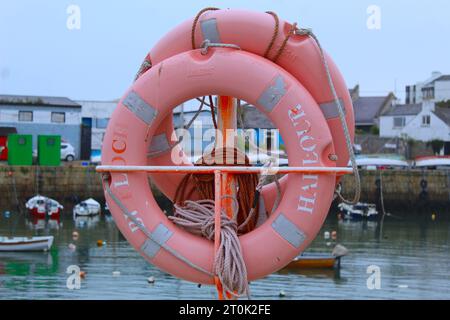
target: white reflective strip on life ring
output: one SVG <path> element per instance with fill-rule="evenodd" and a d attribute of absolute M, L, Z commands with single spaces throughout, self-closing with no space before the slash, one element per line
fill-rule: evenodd
<path fill-rule="evenodd" d="M 158 253 L 161 248 L 161 245 L 168 241 L 173 234 L 173 232 L 169 230 L 166 226 L 161 223 L 156 228 L 152 233 L 153 238 L 155 241 L 151 239 L 147 239 L 141 247 L 142 252 L 144 252 L 148 257 L 152 258 Z"/>
<path fill-rule="evenodd" d="M 152 125 L 151 124 L 158 113 L 158 111 L 149 104 L 142 99 L 135 91 L 130 91 L 123 101 L 123 105 L 125 106 L 132 112 L 140 119 L 148 125 Z"/>
<path fill-rule="evenodd" d="M 272 224 L 272 228 L 283 238 L 293 246 L 299 248 L 306 238 L 306 236 L 296 225 L 286 218 L 286 216 L 281 212 Z"/>
<path fill-rule="evenodd" d="M 320 104 L 319 107 L 320 107 L 325 118 L 326 119 L 338 118 L 339 116 L 339 112 L 336 104 L 334 101 L 330 101 L 330 102 Z M 343 109 L 344 113 L 345 115 L 346 113 L 345 105 L 342 99 L 340 98 L 339 100 Z"/>
<path fill-rule="evenodd" d="M 208 40 L 212 43 L 221 43 L 220 35 L 219 34 L 217 24 L 217 20 L 216 18 L 212 18 L 210 19 L 204 20 L 200 22 L 202 32 L 204 40 Z"/>
<path fill-rule="evenodd" d="M 286 92 L 286 83 L 281 75 L 277 75 L 269 86 L 263 92 L 257 101 L 267 112 L 271 112 L 285 94 Z"/>

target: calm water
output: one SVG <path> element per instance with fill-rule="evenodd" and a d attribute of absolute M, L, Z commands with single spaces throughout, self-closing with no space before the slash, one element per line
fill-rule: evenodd
<path fill-rule="evenodd" d="M 15 228 L 15 235 L 55 235 L 55 242 L 51 251 L 47 253 L 0 253 L 0 299 L 213 299 L 217 296 L 213 287 L 203 286 L 199 288 L 194 284 L 179 280 L 157 269 L 148 263 L 128 245 L 127 241 L 121 236 L 110 217 L 103 216 L 87 221 L 73 221 L 69 204 L 66 209 L 60 222 L 33 221 L 14 214 L 9 218 L 0 216 L 0 235 L 9 235 L 11 230 Z M 322 231 L 309 250 L 330 253 L 335 243 L 327 243 L 322 232 L 336 230 L 338 234 L 338 242 L 350 249 L 350 254 L 343 258 L 341 271 L 304 271 L 300 273 L 276 273 L 251 284 L 252 299 L 279 299 L 280 289 L 287 294 L 281 299 L 450 299 L 450 222 L 440 218 L 439 212 L 435 221 L 431 221 L 431 214 L 426 213 L 424 218 L 404 219 L 386 218 L 381 235 L 378 223 L 339 222 L 333 217 L 329 217 Z M 69 265 L 78 265 L 87 275 L 82 281 L 80 290 L 69 290 L 66 286 L 67 275 L 66 270 Z M 381 289 L 369 290 L 366 285 L 368 268 L 371 264 L 381 267 Z M 79 233 L 79 239 L 74 241 L 71 234 L 76 229 Z M 157 281 L 150 285 L 146 279 L 152 275 Z M 98 247 L 97 240 L 107 241 L 105 245 Z M 68 249 L 71 242 L 77 246 L 75 250 Z M 113 271 L 120 271 L 120 276 L 113 276 Z"/>

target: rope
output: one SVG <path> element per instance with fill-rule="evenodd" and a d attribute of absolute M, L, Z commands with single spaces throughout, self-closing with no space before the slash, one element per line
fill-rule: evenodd
<path fill-rule="evenodd" d="M 264 56 L 267 60 L 268 58 L 269 53 L 273 46 L 277 37 L 279 30 L 279 19 L 276 13 L 271 11 L 267 11 L 266 13 L 270 14 L 274 19 L 275 23 L 274 30 L 271 40 L 264 54 Z"/>
<path fill-rule="evenodd" d="M 206 12 L 211 11 L 220 10 L 219 8 L 213 7 L 206 7 L 198 12 L 198 13 L 194 19 L 191 31 L 191 39 L 192 49 L 196 49 L 195 44 L 195 30 L 199 20 L 202 14 Z"/>
<path fill-rule="evenodd" d="M 340 199 L 340 200 L 348 204 L 357 204 L 359 201 L 361 191 L 361 187 L 360 178 L 353 149 L 352 141 L 349 132 L 345 117 L 345 114 L 343 108 L 339 99 L 332 79 L 331 74 L 328 63 L 326 59 L 322 48 L 318 39 L 314 33 L 309 29 L 296 29 L 295 34 L 304 36 L 308 36 L 314 40 L 318 47 L 325 70 L 329 86 L 333 95 L 334 100 L 338 110 L 340 120 L 344 133 L 344 135 L 348 152 L 352 165 L 355 183 L 355 194 L 353 199 L 349 200 L 345 199 L 339 191 L 335 191 Z"/>
<path fill-rule="evenodd" d="M 136 217 L 132 215 L 121 201 L 115 195 L 111 190 L 109 184 L 110 176 L 108 173 L 102 175 L 103 184 L 104 188 L 108 194 L 115 203 L 128 218 L 146 235 L 148 239 L 152 240 L 172 255 L 188 265 L 193 268 L 212 277 L 214 276 L 212 273 L 206 270 L 195 264 L 185 257 L 170 247 L 166 243 L 162 243 L 155 238 L 152 234 Z"/>
<path fill-rule="evenodd" d="M 221 43 L 213 43 L 208 39 L 207 39 L 202 42 L 201 47 L 202 48 L 201 53 L 202 55 L 206 55 L 210 47 L 233 48 L 234 49 L 241 50 L 241 48 L 237 45 L 233 44 Z"/>
<path fill-rule="evenodd" d="M 151 59 L 149 55 L 147 55 L 147 56 L 142 63 L 138 71 L 135 76 L 134 81 L 135 81 L 143 74 L 152 67 L 152 64 Z"/>
<path fill-rule="evenodd" d="M 235 205 L 233 216 L 231 220 L 223 210 L 221 210 L 221 222 L 220 245 L 215 257 L 213 267 L 214 273 L 219 279 L 222 285 L 223 295 L 226 298 L 228 293 L 235 297 L 239 297 L 245 295 L 249 296 L 249 289 L 246 266 L 243 257 L 240 243 L 237 232 L 238 228 L 235 218 L 238 211 Z M 215 204 L 213 200 L 202 200 L 196 201 L 186 200 L 183 206 L 175 205 L 175 215 L 168 218 L 190 233 L 202 236 L 210 240 L 214 240 L 215 234 L 215 215 L 214 210 Z"/>
<path fill-rule="evenodd" d="M 286 46 L 288 41 L 292 35 L 294 35 L 297 29 L 297 23 L 294 23 L 283 41 L 282 45 L 281 45 L 272 61 L 276 63 L 276 62 L 284 50 Z"/>
<path fill-rule="evenodd" d="M 181 205 L 192 196 L 195 190 L 201 199 L 214 200 L 215 194 L 214 175 L 210 174 L 196 174 L 192 173 L 184 176 L 177 188 L 174 199 L 174 203 Z M 258 174 L 234 174 L 237 193 L 236 195 L 239 206 L 237 221 L 240 224 L 247 219 L 255 200 L 255 191 L 258 184 Z M 247 156 L 239 150 L 235 148 L 221 148 L 214 149 L 208 154 L 202 156 L 194 165 L 205 165 L 209 166 L 217 164 L 232 166 L 237 164 L 239 159 L 244 159 L 246 167 L 251 165 Z M 246 232 L 251 231 L 255 226 L 256 217 L 247 224 Z M 257 202 L 254 215 L 257 216 L 259 206 Z"/>

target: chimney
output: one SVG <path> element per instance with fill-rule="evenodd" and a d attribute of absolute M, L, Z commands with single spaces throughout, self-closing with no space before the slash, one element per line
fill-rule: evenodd
<path fill-rule="evenodd" d="M 442 74 L 441 72 L 437 71 L 433 71 L 431 75 L 433 79 L 434 78 L 437 78 L 441 76 Z"/>

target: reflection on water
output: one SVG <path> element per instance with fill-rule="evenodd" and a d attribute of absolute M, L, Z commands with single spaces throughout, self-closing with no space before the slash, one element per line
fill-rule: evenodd
<path fill-rule="evenodd" d="M 110 216 L 81 217 L 73 218 L 70 205 L 66 205 L 60 220 L 36 220 L 20 216 L 13 211 L 9 217 L 2 215 L 0 219 L 0 235 L 10 235 L 15 228 L 15 235 L 52 235 L 56 238 L 52 249 L 46 253 L 0 253 L 0 299 L 6 299 L 174 299 L 214 299 L 216 295 L 214 287 L 206 286 L 198 287 L 194 284 L 179 280 L 153 267 L 132 249 L 116 228 Z M 284 270 L 257 281 L 251 283 L 251 294 L 253 299 L 279 299 L 280 289 L 286 293 L 286 299 L 450 299 L 450 279 L 449 275 L 450 251 L 450 223 L 439 218 L 433 221 L 427 216 L 421 219 L 410 219 L 386 218 L 383 228 L 376 222 L 366 222 L 338 221 L 330 216 L 318 237 L 312 244 L 310 251 L 329 253 L 337 242 L 349 248 L 350 254 L 342 259 L 340 271 L 330 270 Z M 78 265 L 87 275 L 82 281 L 80 290 L 69 290 L 66 286 L 67 277 L 66 270 L 69 265 Z M 369 290 L 366 284 L 368 276 L 367 269 L 371 264 L 381 267 L 381 290 Z M 322 232 L 337 230 L 337 240 L 325 240 Z M 149 276 L 155 277 L 156 281 L 153 285 L 146 281 Z M 74 230 L 80 235 L 76 241 L 72 235 Z M 120 276 L 113 276 L 113 271 L 120 271 Z M 97 246 L 98 240 L 105 244 Z"/>

